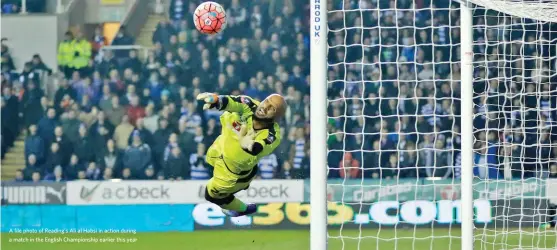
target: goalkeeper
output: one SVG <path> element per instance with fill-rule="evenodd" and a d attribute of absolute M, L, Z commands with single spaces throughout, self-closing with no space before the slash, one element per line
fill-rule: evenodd
<path fill-rule="evenodd" d="M 214 167 L 213 177 L 209 181 L 205 190 L 205 199 L 221 207 L 226 215 L 234 217 L 248 215 L 257 212 L 256 204 L 247 204 L 234 197 L 235 193 L 247 189 L 257 173 L 257 163 L 263 157 L 273 152 L 280 143 L 281 139 L 277 122 L 284 116 L 286 105 L 284 98 L 277 94 L 270 95 L 261 103 L 247 96 L 237 96 L 219 95 L 212 93 L 202 93 L 197 96 L 197 100 L 204 102 L 203 110 L 216 109 L 225 111 L 220 118 L 222 129 L 221 134 L 208 149 L 206 159 L 209 164 Z"/>

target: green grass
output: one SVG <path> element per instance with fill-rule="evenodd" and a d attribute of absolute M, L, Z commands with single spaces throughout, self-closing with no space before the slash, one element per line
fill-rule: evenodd
<path fill-rule="evenodd" d="M 166 233 L 111 234 L 17 234 L 3 233 L 1 239 L 1 250 L 130 250 L 304 250 L 309 249 L 309 230 L 216 230 L 214 231 L 198 231 L 190 233 L 180 233 L 176 232 Z M 361 232 L 362 238 L 359 230 L 341 230 L 329 230 L 331 237 L 343 237 L 329 240 L 329 250 L 389 250 L 393 249 L 408 250 L 460 250 L 459 229 L 438 228 L 434 229 L 401 229 L 397 230 L 389 229 L 363 229 Z M 493 231 L 489 231 L 487 235 L 477 234 L 475 248 L 483 250 L 517 249 L 521 246 L 525 249 L 557 249 L 556 241 L 557 233 L 554 229 L 546 232 L 530 231 L 530 235 L 506 234 L 498 233 L 495 238 Z M 91 237 L 98 239 L 109 238 L 137 239 L 135 243 L 30 243 L 14 243 L 14 239 L 23 237 L 29 239 L 37 237 L 42 238 L 68 237 L 68 238 Z"/>

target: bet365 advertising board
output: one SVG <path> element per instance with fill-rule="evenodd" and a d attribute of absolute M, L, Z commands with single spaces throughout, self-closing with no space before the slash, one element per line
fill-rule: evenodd
<path fill-rule="evenodd" d="M 460 185 L 446 180 L 438 181 L 415 180 L 409 181 L 381 181 L 367 180 L 363 182 L 358 181 L 328 181 L 328 226 L 342 226 L 348 228 L 389 226 L 406 227 L 440 227 L 457 226 L 461 223 L 460 198 Z M 478 181 L 474 183 L 475 213 L 475 223 L 479 226 L 492 226 L 504 224 L 508 226 L 527 226 L 532 227 L 545 220 L 548 204 L 545 185 L 539 181 L 499 181 L 491 180 L 487 182 Z M 197 230 L 211 229 L 280 228 L 285 229 L 308 228 L 310 223 L 309 187 L 309 182 L 305 182 L 305 202 L 261 203 L 257 214 L 250 217 L 231 218 L 225 217 L 217 206 L 207 203 L 197 204 L 194 208 L 192 216 Z"/>
<path fill-rule="evenodd" d="M 370 228 L 395 226 L 400 227 L 441 227 L 458 226 L 461 222 L 461 212 L 459 208 L 460 200 L 442 200 L 436 201 L 415 200 L 406 202 L 394 201 L 382 201 L 366 204 L 352 204 L 328 203 L 328 226 L 333 227 L 356 228 L 363 227 Z M 192 214 L 196 230 L 219 229 L 244 229 L 248 228 L 263 229 L 291 229 L 308 228 L 310 224 L 310 205 L 306 203 L 271 203 L 261 204 L 258 213 L 252 216 L 246 216 L 234 218 L 227 217 L 222 213 L 220 208 L 213 204 L 206 203 L 195 205 Z M 475 223 L 479 226 L 492 226 L 504 224 L 511 227 L 519 225 L 533 227 L 546 219 L 541 215 L 546 213 L 547 200 L 530 200 L 475 200 L 474 204 L 475 212 Z"/>

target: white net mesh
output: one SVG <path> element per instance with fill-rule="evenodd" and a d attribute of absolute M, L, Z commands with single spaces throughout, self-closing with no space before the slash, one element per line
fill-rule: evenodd
<path fill-rule="evenodd" d="M 545 20 L 557 20 L 556 4 L 545 1 L 477 1 L 488 8 L 478 5 L 474 9 L 474 92 L 475 114 L 473 119 L 475 135 L 475 162 L 477 166 L 475 192 L 486 186 L 494 186 L 498 189 L 503 189 L 504 193 L 492 194 L 493 206 L 496 211 L 492 225 L 478 228 L 475 242 L 484 249 L 555 249 L 556 232 L 539 229 L 553 209 L 546 199 L 545 186 L 552 165 L 556 163 L 557 122 L 556 118 L 557 74 L 555 66 L 557 35 L 557 25 Z M 539 19 L 526 19 L 532 16 Z M 505 12 L 497 12 L 492 9 Z"/>
<path fill-rule="evenodd" d="M 330 0 L 328 6 L 328 97 L 329 101 L 328 180 L 329 214 L 329 249 L 460 249 L 460 123 L 460 7 L 458 3 L 445 0 L 357 0 Z M 556 230 L 539 229 L 551 212 L 545 187 L 548 176 L 557 177 L 557 141 L 556 72 L 557 26 L 549 22 L 557 12 L 527 11 L 529 7 L 554 8 L 555 4 L 545 1 L 500 1 L 477 0 L 478 5 L 473 7 L 474 59 L 474 117 L 462 117 L 463 122 L 475 123 L 474 167 L 475 249 L 556 249 Z M 547 14 L 547 21 L 521 18 L 534 15 Z"/>

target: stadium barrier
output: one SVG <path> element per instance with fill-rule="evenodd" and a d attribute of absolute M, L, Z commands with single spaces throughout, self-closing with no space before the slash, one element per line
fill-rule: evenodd
<path fill-rule="evenodd" d="M 460 184 L 449 179 L 443 180 L 412 179 L 406 180 L 373 180 L 329 180 L 327 187 L 328 200 L 338 202 L 372 202 L 384 200 L 399 200 L 403 201 L 418 200 L 455 200 L 461 198 Z M 546 188 L 546 183 L 550 183 L 555 180 L 542 180 L 533 178 L 524 180 L 491 180 L 488 182 L 477 180 L 473 183 L 474 199 L 498 200 L 509 199 L 532 199 L 542 197 L 546 197 L 546 193 L 556 192 L 556 188 L 552 189 Z M 305 182 L 305 201 L 309 201 L 310 194 L 309 181 Z"/>
<path fill-rule="evenodd" d="M 243 200 L 260 204 L 259 213 L 250 217 L 227 218 L 218 206 L 204 202 L 205 181 L 72 181 L 64 183 L 46 182 L 37 183 L 17 182 L 2 182 L 1 196 L 2 200 L 2 232 L 17 229 L 37 230 L 46 229 L 74 230 L 85 229 L 134 229 L 138 232 L 155 232 L 218 229 L 242 229 L 254 227 L 265 229 L 292 229 L 309 227 L 309 180 L 255 180 L 249 189 L 238 193 Z M 395 182 L 371 180 L 331 180 L 327 191 L 329 195 L 328 220 L 330 226 L 354 227 L 432 227 L 459 226 L 461 220 L 459 184 L 441 180 L 433 181 L 423 179 L 404 186 L 404 181 Z M 502 223 L 511 227 L 525 226 L 532 227 L 545 220 L 547 208 L 557 197 L 557 179 L 541 180 L 535 180 L 475 182 L 474 189 L 476 217 L 474 222 L 479 226 L 491 227 Z"/>
<path fill-rule="evenodd" d="M 68 190 L 67 197 L 67 205 L 104 205 L 109 204 L 113 205 L 132 204 L 194 204 L 206 202 L 204 197 L 206 181 L 119 181 L 115 182 L 111 181 L 72 181 L 67 183 Z M 259 181 L 257 180 L 252 182 L 249 188 L 236 194 L 237 197 L 247 202 L 265 203 L 268 202 L 302 202 L 304 199 L 304 185 L 303 180 L 277 180 Z"/>

